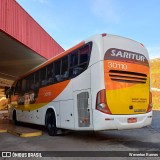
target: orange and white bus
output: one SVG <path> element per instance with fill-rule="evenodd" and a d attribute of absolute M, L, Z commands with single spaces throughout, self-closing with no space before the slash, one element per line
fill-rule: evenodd
<path fill-rule="evenodd" d="M 49 135 L 53 136 L 57 134 L 58 128 L 74 130 L 100 130 L 140 128 L 151 124 L 152 118 L 152 109 L 150 81 L 150 75 L 149 58 L 147 50 L 142 44 L 130 39 L 118 36 L 106 34 L 99 34 L 91 37 L 68 50 L 42 64 L 15 81 L 10 91 L 9 98 L 10 96 L 9 118 L 17 122 L 17 121 L 37 124 L 46 126 L 48 130 Z"/>

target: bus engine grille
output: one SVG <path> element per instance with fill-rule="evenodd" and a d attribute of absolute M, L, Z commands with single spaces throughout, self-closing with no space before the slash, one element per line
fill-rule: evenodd
<path fill-rule="evenodd" d="M 90 113 L 88 109 L 88 105 L 89 103 L 88 101 L 89 97 L 89 93 L 87 92 L 82 92 L 78 94 L 77 95 L 77 101 L 78 113 L 78 117 L 79 127 L 89 127 L 90 125 Z"/>
<path fill-rule="evenodd" d="M 115 70 L 110 70 L 109 72 L 109 76 L 111 79 L 111 80 L 119 82 L 130 83 L 146 83 L 147 79 L 147 75 L 142 73 L 132 72 L 127 71 Z"/>

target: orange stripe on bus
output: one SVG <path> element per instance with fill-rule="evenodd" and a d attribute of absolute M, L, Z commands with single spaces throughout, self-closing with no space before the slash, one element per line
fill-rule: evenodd
<path fill-rule="evenodd" d="M 71 80 L 67 80 L 56 84 L 51 85 L 46 87 L 40 88 L 38 96 L 38 98 L 37 98 L 35 103 L 44 103 L 53 101 L 66 87 L 69 83 L 70 81 Z"/>

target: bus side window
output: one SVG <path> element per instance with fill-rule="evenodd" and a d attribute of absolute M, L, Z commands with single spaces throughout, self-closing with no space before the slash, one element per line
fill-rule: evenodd
<path fill-rule="evenodd" d="M 53 84 L 54 82 L 54 65 L 53 67 L 54 63 L 51 63 L 51 64 L 47 66 L 47 84 Z"/>
<path fill-rule="evenodd" d="M 39 89 L 40 85 L 40 72 L 38 70 L 35 74 L 34 85 L 35 83 L 35 90 Z"/>
<path fill-rule="evenodd" d="M 25 79 L 22 80 L 21 92 L 23 95 L 26 91 L 27 87 L 27 80 Z"/>
<path fill-rule="evenodd" d="M 27 83 L 26 92 L 28 92 L 33 91 L 35 86 L 34 81 L 34 74 L 30 75 L 27 79 Z"/>
<path fill-rule="evenodd" d="M 86 63 L 87 64 L 88 63 L 90 54 L 89 53 L 89 45 L 85 46 L 85 47 L 80 49 L 80 62 L 78 63 L 82 64 Z"/>
<path fill-rule="evenodd" d="M 18 81 L 16 85 L 15 92 L 14 93 L 15 95 L 19 95 L 21 91 L 21 81 Z"/>
<path fill-rule="evenodd" d="M 43 67 L 40 71 L 41 85 L 42 87 L 47 85 L 46 74 L 46 66 L 44 69 Z"/>
<path fill-rule="evenodd" d="M 69 69 L 68 62 L 68 56 L 64 56 L 66 57 L 62 58 L 62 66 L 61 73 L 63 80 L 68 79 L 69 74 L 69 70 L 67 69 Z"/>
<path fill-rule="evenodd" d="M 74 77 L 78 75 L 84 71 L 87 67 L 89 62 L 90 56 L 90 48 L 91 44 L 90 46 L 91 43 L 90 43 L 86 45 L 77 50 L 70 54 L 70 69 L 69 73 L 70 77 Z"/>
<path fill-rule="evenodd" d="M 59 60 L 55 62 L 55 76 L 56 82 L 58 82 L 62 81 L 61 68 L 61 60 Z"/>
<path fill-rule="evenodd" d="M 78 66 L 78 50 L 70 54 L 70 59 L 69 63 L 70 61 L 70 66 L 69 75 L 70 77 L 74 77 L 78 74 L 77 73 L 75 68 Z"/>
<path fill-rule="evenodd" d="M 88 45 L 84 46 L 84 47 L 80 49 L 79 62 L 77 70 L 78 68 L 78 74 L 79 74 L 85 70 L 85 68 L 86 70 L 89 62 L 90 56 L 89 45 Z"/>

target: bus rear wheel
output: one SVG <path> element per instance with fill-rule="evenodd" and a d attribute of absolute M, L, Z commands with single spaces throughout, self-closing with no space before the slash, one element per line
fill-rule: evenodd
<path fill-rule="evenodd" d="M 56 136 L 57 134 L 57 132 L 56 121 L 54 112 L 48 112 L 46 116 L 46 125 L 48 133 L 50 136 Z"/>
<path fill-rule="evenodd" d="M 17 115 L 15 109 L 13 112 L 13 116 L 12 120 L 13 118 L 13 122 L 15 125 L 19 125 L 19 124 L 17 120 Z"/>

